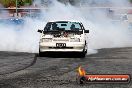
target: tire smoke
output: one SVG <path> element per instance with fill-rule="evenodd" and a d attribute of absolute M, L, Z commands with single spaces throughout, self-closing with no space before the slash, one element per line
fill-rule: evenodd
<path fill-rule="evenodd" d="M 90 6 L 89 1 L 91 0 L 81 0 L 87 2 L 87 3 L 84 8 L 81 4 L 81 6 L 77 6 L 78 4 L 74 6 L 73 6 L 69 4 L 66 5 L 55 0 L 52 0 L 48 5 L 47 9 L 41 9 L 40 18 L 42 19 L 30 18 L 24 18 L 25 23 L 21 26 L 19 26 L 8 24 L 0 23 L 0 51 L 7 51 L 26 52 L 30 52 L 35 53 L 33 52 L 38 52 L 39 34 L 37 31 L 39 29 L 43 29 L 45 25 L 48 21 L 64 21 L 62 20 L 71 21 L 78 21 L 83 23 L 86 30 L 90 30 L 90 32 L 91 33 L 87 34 L 88 40 L 87 38 L 88 48 L 88 53 L 90 54 L 98 52 L 96 51 L 97 49 L 106 48 L 125 47 L 131 47 L 132 45 L 132 40 L 131 30 L 125 25 L 125 21 L 120 20 L 117 22 L 114 21 L 112 17 L 111 17 L 107 15 L 111 14 L 110 12 L 109 14 L 109 9 L 91 8 L 93 6 Z M 124 6 L 128 5 L 129 7 L 129 3 L 128 1 L 120 0 L 120 2 L 116 0 L 108 0 L 109 3 L 114 6 Z M 95 0 L 97 4 L 100 3 L 106 3 L 105 0 L 100 0 L 103 2 L 99 2 L 99 0 Z M 40 0 L 36 0 L 35 3 L 36 4 L 40 4 Z M 112 16 L 116 13 L 112 13 Z M 83 3 L 81 2 L 75 2 L 78 3 Z"/>

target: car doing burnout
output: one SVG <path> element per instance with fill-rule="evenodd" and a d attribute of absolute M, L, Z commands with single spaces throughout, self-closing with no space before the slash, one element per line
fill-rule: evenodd
<path fill-rule="evenodd" d="M 86 37 L 85 33 L 89 33 L 89 30 L 85 30 L 85 29 L 82 23 L 78 22 L 62 21 L 57 21 L 55 22 L 48 22 L 45 27 L 44 30 L 39 30 L 37 31 L 41 33 L 41 36 L 39 44 L 39 55 L 41 55 L 47 52 L 69 52 L 73 53 L 71 52 L 76 52 L 80 53 L 81 56 L 85 57 L 85 55 L 87 52 L 87 48 Z"/>

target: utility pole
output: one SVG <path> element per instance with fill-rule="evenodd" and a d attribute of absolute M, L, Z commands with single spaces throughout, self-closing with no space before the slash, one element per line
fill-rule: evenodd
<path fill-rule="evenodd" d="M 18 17 L 18 1 L 16 0 L 16 13 Z"/>

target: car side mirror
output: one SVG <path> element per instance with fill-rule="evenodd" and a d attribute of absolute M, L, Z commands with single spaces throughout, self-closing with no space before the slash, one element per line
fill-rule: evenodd
<path fill-rule="evenodd" d="M 89 30 L 85 30 L 85 33 L 89 33 Z"/>
<path fill-rule="evenodd" d="M 42 33 L 43 31 L 44 30 L 39 30 L 39 28 L 37 32 Z"/>

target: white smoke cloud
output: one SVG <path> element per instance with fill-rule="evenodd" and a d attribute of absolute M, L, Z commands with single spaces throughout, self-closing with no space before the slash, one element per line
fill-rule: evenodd
<path fill-rule="evenodd" d="M 25 19 L 26 21 L 24 25 L 25 26 L 15 26 L 7 24 L 7 25 L 4 24 L 3 26 L 1 23 L 0 28 L 1 28 L 0 33 L 0 50 L 3 51 L 12 51 L 27 52 L 38 52 L 38 48 L 39 36 L 37 32 L 37 28 L 40 28 L 44 27 L 40 25 L 43 25 L 42 22 L 40 22 L 36 20 L 32 21 L 34 20 L 29 19 Z"/>
<path fill-rule="evenodd" d="M 41 12 L 41 20 L 31 19 L 33 18 L 29 18 L 23 19 L 26 21 L 23 27 L 19 28 L 19 29 L 12 25 L 9 26 L 0 24 L 0 48 L 1 51 L 6 51 L 33 52 L 38 52 L 39 33 L 37 33 L 37 29 L 43 29 L 43 28 L 48 21 L 68 20 L 71 21 L 78 21 L 83 23 L 85 28 L 91 31 L 90 32 L 88 35 L 88 45 L 89 53 L 95 53 L 97 52 L 96 49 L 104 48 L 123 47 L 128 47 L 132 45 L 132 41 L 131 40 L 132 36 L 130 35 L 129 31 L 126 26 L 119 24 L 114 24 L 110 21 L 113 20 L 107 16 L 108 14 L 108 10 L 106 9 L 95 9 L 83 8 L 81 9 L 78 7 L 71 6 L 70 4 L 65 5 L 55 0 L 53 0 L 51 5 L 51 2 L 50 4 L 47 11 L 43 9 Z M 117 2 L 114 2 L 117 0 L 107 0 L 111 3 L 113 3 L 113 5 L 117 5 Z M 118 1 L 121 5 L 124 5 L 124 3 L 129 3 L 122 0 Z M 36 0 L 35 3 L 40 4 L 40 0 Z M 99 0 L 96 1 L 99 2 Z"/>
<path fill-rule="evenodd" d="M 127 7 L 125 6 L 130 6 L 130 5 L 129 1 L 131 0 L 73 0 L 77 2 L 76 3 L 78 6 L 79 4 L 82 5 L 95 6 L 113 6 L 118 7 L 123 6 Z"/>
<path fill-rule="evenodd" d="M 0 4 L 0 15 L 0 19 L 4 17 L 8 17 L 9 16 L 9 12 L 6 10 L 2 10 L 1 8 L 4 8 L 3 5 Z"/>
<path fill-rule="evenodd" d="M 115 6 L 119 7 L 120 6 L 126 6 L 124 7 L 129 6 L 130 6 L 130 5 L 129 1 L 131 0 L 109 0 L 109 3 L 110 1 L 112 5 Z"/>
<path fill-rule="evenodd" d="M 95 53 L 94 49 L 106 48 L 121 47 L 126 47 L 131 46 L 132 42 L 131 40 L 132 36 L 129 34 L 130 30 L 125 26 L 121 24 L 115 24 L 111 22 L 112 19 L 107 16 L 108 12 L 108 10 L 106 9 L 90 9 L 85 7 L 84 9 L 80 9 L 76 7 L 74 7 L 70 5 L 65 5 L 58 2 L 54 2 L 54 5 L 52 5 L 46 14 L 45 19 L 48 21 L 65 20 L 75 21 L 79 21 L 83 23 L 85 27 L 85 28 L 90 30 L 90 34 L 88 36 L 88 43 L 89 47 L 88 48 L 90 52 L 88 53 L 91 53 L 91 51 L 94 51 Z M 122 5 L 125 3 L 121 1 L 118 5 Z M 109 3 L 115 3 L 115 6 L 117 3 L 113 1 L 110 2 L 109 0 Z"/>

